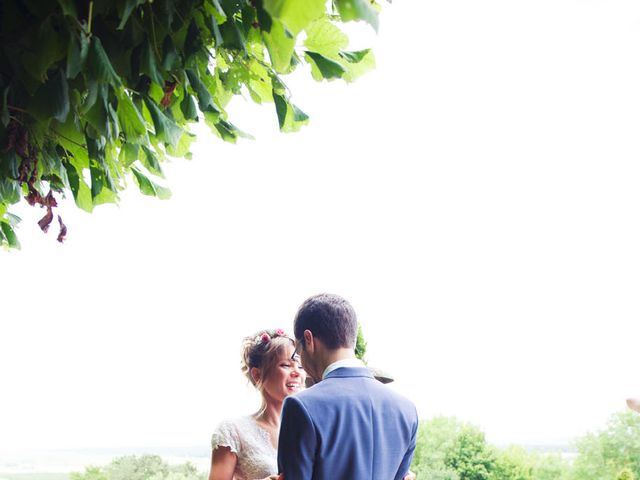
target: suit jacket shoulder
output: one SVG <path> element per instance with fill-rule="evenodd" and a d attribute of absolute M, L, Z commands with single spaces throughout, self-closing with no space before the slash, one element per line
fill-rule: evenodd
<path fill-rule="evenodd" d="M 374 379 L 366 368 L 341 368 L 332 372 L 322 381 L 310 388 L 286 399 L 283 408 L 279 453 L 279 464 L 283 473 L 291 472 L 289 478 L 363 478 L 386 480 L 403 477 L 409 467 L 414 448 L 418 421 L 415 407 L 411 401 Z M 304 471 L 290 465 L 301 461 L 308 469 Z"/>

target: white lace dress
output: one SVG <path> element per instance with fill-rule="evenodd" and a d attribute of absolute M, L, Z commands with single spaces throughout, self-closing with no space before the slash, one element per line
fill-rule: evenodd
<path fill-rule="evenodd" d="M 221 422 L 215 430 L 212 436 L 212 451 L 219 446 L 230 447 L 231 451 L 236 454 L 238 459 L 234 476 L 234 480 L 251 480 L 262 479 L 270 475 L 277 474 L 277 451 L 272 445 L 269 433 L 260 427 L 252 416 L 248 416 Z"/>

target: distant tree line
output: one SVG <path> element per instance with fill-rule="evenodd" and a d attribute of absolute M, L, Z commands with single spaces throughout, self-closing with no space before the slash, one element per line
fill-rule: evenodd
<path fill-rule="evenodd" d="M 500 448 L 491 445 L 486 441 L 484 433 L 477 427 L 452 417 L 438 417 L 421 422 L 412 469 L 417 475 L 418 480 L 640 480 L 640 415 L 627 411 L 612 415 L 605 428 L 580 438 L 574 444 L 578 456 L 571 460 L 564 458 L 560 454 L 531 451 L 519 446 Z M 69 480 L 205 480 L 206 474 L 197 470 L 193 464 L 169 465 L 156 455 L 123 456 L 104 467 L 87 467 L 84 473 L 72 473 Z"/>
<path fill-rule="evenodd" d="M 412 469 L 420 480 L 640 480 L 640 414 L 628 411 L 614 414 L 603 430 L 585 435 L 574 443 L 577 454 L 573 460 L 563 458 L 560 454 L 531 451 L 519 446 L 500 448 L 488 444 L 482 431 L 477 427 L 452 417 L 438 417 L 422 422 L 419 429 L 417 445 Z"/>
<path fill-rule="evenodd" d="M 196 467 L 189 463 L 178 465 L 170 465 L 164 461 L 160 456 L 154 455 L 147 455 L 137 456 L 131 455 L 117 458 L 108 465 L 103 467 L 90 466 L 86 468 L 84 473 L 72 473 L 69 480 L 205 480 L 206 477 L 204 473 L 198 471 Z"/>

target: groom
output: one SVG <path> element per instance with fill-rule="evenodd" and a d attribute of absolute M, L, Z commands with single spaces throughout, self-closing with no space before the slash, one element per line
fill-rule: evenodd
<path fill-rule="evenodd" d="M 300 308 L 294 322 L 294 333 L 296 340 L 296 350 L 307 373 L 317 384 L 306 390 L 285 399 L 282 412 L 278 451 L 278 467 L 286 480 L 378 480 L 403 479 L 408 472 L 416 444 L 418 421 L 416 410 L 411 402 L 376 380 L 360 360 L 355 358 L 354 349 L 357 333 L 357 320 L 352 306 L 344 299 L 336 295 L 320 294 L 307 299 Z"/>

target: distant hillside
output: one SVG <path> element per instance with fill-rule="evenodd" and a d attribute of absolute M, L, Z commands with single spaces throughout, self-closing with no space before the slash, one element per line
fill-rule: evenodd
<path fill-rule="evenodd" d="M 6 474 L 0 473 L 0 480 L 69 480 L 69 475 L 66 473 L 26 473 Z"/>

